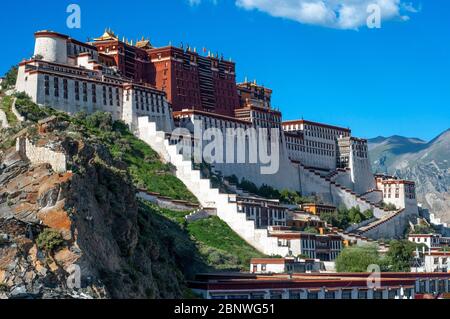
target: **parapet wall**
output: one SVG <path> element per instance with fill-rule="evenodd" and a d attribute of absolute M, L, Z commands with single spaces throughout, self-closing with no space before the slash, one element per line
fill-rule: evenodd
<path fill-rule="evenodd" d="M 16 103 L 17 99 L 15 98 L 14 98 L 11 108 L 11 109 L 13 113 L 16 117 L 19 122 L 21 122 L 25 121 L 25 119 L 18 111 L 16 107 Z"/>
<path fill-rule="evenodd" d="M 19 137 L 16 141 L 16 151 L 27 158 L 28 158 L 31 163 L 35 165 L 45 164 L 46 163 L 50 164 L 52 168 L 55 172 L 62 173 L 67 172 L 67 159 L 65 154 L 58 152 L 54 151 L 47 147 L 39 147 L 35 146 L 30 142 L 28 138 L 24 137 Z"/>

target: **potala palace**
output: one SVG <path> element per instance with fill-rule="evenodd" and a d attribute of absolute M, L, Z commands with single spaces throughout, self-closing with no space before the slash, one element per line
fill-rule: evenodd
<path fill-rule="evenodd" d="M 271 105 L 272 90 L 253 82 L 236 83 L 235 63 L 204 49 L 201 53 L 190 47 L 153 47 L 149 40 L 129 41 L 118 37 L 109 29 L 102 36 L 86 43 L 52 31 L 43 31 L 35 33 L 35 50 L 32 58 L 20 62 L 16 90 L 27 93 L 35 103 L 73 114 L 83 111 L 89 113 L 100 111 L 110 112 L 115 120 L 121 120 L 128 124 L 133 132 L 176 168 L 176 175 L 198 199 L 205 210 L 213 211 L 246 241 L 267 255 L 305 255 L 327 261 L 334 260 L 342 248 L 343 242 L 363 243 L 375 240 L 402 237 L 410 221 L 414 221 L 418 214 L 414 183 L 389 176 L 374 176 L 371 171 L 367 141 L 353 136 L 350 129 L 306 120 L 283 121 L 281 112 Z M 258 186 L 267 185 L 280 190 L 286 189 L 319 199 L 313 210 L 304 210 L 250 194 L 230 183 L 225 193 L 203 176 L 193 156 L 186 156 L 183 150 L 192 149 L 192 154 L 200 148 L 201 160 L 208 162 L 213 173 L 226 177 L 234 176 L 241 180 L 251 181 Z M 346 230 L 333 228 L 328 232 L 311 234 L 296 230 L 291 226 L 297 223 L 321 223 L 319 210 L 342 205 L 373 211 L 374 217 Z M 213 128 L 227 138 L 232 129 L 240 129 L 235 136 L 237 147 L 215 137 L 216 142 L 233 161 L 217 161 L 205 156 L 213 136 L 196 132 L 196 128 L 207 130 Z M 247 160 L 256 151 L 258 156 L 263 151 L 277 162 L 270 163 L 257 156 L 257 161 L 237 161 L 240 151 Z M 255 132 L 257 140 L 264 141 L 255 148 L 251 145 L 251 137 L 249 132 Z M 396 205 L 394 210 L 386 209 L 386 203 Z"/>

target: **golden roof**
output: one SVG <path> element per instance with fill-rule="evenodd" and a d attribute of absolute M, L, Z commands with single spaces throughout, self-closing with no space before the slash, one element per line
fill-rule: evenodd
<path fill-rule="evenodd" d="M 136 47 L 144 49 L 151 49 L 152 47 L 152 46 L 149 40 L 140 40 L 142 41 L 137 41 L 136 43 Z"/>
<path fill-rule="evenodd" d="M 118 40 L 118 38 L 113 31 L 109 29 L 105 29 L 105 31 L 103 35 L 101 37 L 94 39 L 94 41 L 98 41 L 113 40 Z"/>

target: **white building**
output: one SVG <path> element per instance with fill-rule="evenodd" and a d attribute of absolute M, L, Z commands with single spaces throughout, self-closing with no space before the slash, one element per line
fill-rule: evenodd
<path fill-rule="evenodd" d="M 382 191 L 383 197 L 383 201 L 388 204 L 392 204 L 399 208 L 405 208 L 414 209 L 418 210 L 416 195 L 415 183 L 411 181 L 399 179 L 395 177 L 386 175 L 376 175 L 376 183 L 377 189 Z"/>
<path fill-rule="evenodd" d="M 409 234 L 408 236 L 408 240 L 417 244 L 425 244 L 429 249 L 434 250 L 439 250 L 443 248 L 444 247 L 449 247 L 450 245 L 450 238 L 448 237 L 443 237 L 442 235 L 438 234 Z"/>
<path fill-rule="evenodd" d="M 136 129 L 138 117 L 147 116 L 156 123 L 159 130 L 170 132 L 173 127 L 170 107 L 165 98 L 165 93 L 154 88 L 147 84 L 138 84 L 122 76 L 112 64 L 110 57 L 100 54 L 94 46 L 74 40 L 67 36 L 54 32 L 44 31 L 35 33 L 36 40 L 34 57 L 19 64 L 18 77 L 15 91 L 27 93 L 35 103 L 51 107 L 72 114 L 80 112 L 92 113 L 98 111 L 103 111 L 111 113 L 114 120 L 121 120 Z"/>
<path fill-rule="evenodd" d="M 306 259 L 290 257 L 283 258 L 255 258 L 251 260 L 250 265 L 250 272 L 256 274 L 261 274 L 276 273 L 280 274 L 287 273 L 298 273 L 315 272 L 319 272 L 324 269 L 323 263 L 317 259 Z"/>
<path fill-rule="evenodd" d="M 424 271 L 427 272 L 449 272 L 450 274 L 450 252 L 438 251 L 429 251 L 424 257 Z"/>

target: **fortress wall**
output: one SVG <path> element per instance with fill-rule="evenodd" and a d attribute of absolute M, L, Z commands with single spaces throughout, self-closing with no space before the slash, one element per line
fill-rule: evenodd
<path fill-rule="evenodd" d="M 306 196 L 311 196 L 316 195 L 320 197 L 325 203 L 333 204 L 333 199 L 330 193 L 330 184 L 326 180 L 319 177 L 306 170 L 306 169 L 300 166 L 299 168 L 300 172 L 301 186 L 302 194 Z"/>
<path fill-rule="evenodd" d="M 352 152 L 350 152 L 350 164 L 352 180 L 354 185 L 354 191 L 359 194 L 363 194 L 372 189 L 376 189 L 375 180 L 371 168 L 370 162 L 368 158 L 361 158 L 354 156 Z"/>
<path fill-rule="evenodd" d="M 53 151 L 49 148 L 45 147 L 37 147 L 32 144 L 28 139 L 23 137 L 19 137 L 16 141 L 16 150 L 21 154 L 25 156 L 29 159 L 31 163 L 35 165 L 46 164 L 50 164 L 52 168 L 55 172 L 61 173 L 66 172 L 66 158 L 65 154 Z"/>
<path fill-rule="evenodd" d="M 372 203 L 378 203 L 382 201 L 383 199 L 383 195 L 382 191 L 375 190 L 363 195 L 363 197 Z"/>
<path fill-rule="evenodd" d="M 10 127 L 7 119 L 6 113 L 2 110 L 0 108 L 0 119 L 1 125 L 0 127 L 3 128 L 8 128 Z"/>
<path fill-rule="evenodd" d="M 395 217 L 390 218 L 371 229 L 360 234 L 362 235 L 375 240 L 394 238 L 402 238 L 406 229 L 407 229 L 409 222 L 408 214 L 407 211 L 403 211 L 393 216 Z"/>
<path fill-rule="evenodd" d="M 349 189 L 355 190 L 354 189 L 355 186 L 352 180 L 351 173 L 350 171 L 340 172 L 340 170 L 337 174 L 332 180 L 341 185 Z"/>

